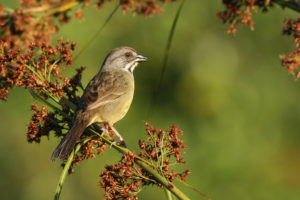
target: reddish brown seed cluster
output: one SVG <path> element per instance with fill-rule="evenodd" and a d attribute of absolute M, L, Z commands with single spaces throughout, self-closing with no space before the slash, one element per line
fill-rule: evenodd
<path fill-rule="evenodd" d="M 57 106 L 51 110 L 47 110 L 46 106 L 44 106 L 39 110 L 37 105 L 35 104 L 32 105 L 33 115 L 31 121 L 28 126 L 27 138 L 29 142 L 40 142 L 42 136 L 47 136 L 48 138 L 51 132 L 57 137 L 63 137 L 67 133 L 73 122 L 74 110 L 67 104 L 65 104 L 61 99 L 61 105 Z M 80 98 L 78 93 L 80 89 L 82 72 L 84 68 L 82 67 L 77 69 L 77 73 L 70 79 L 69 84 L 63 85 L 63 99 L 77 106 Z"/>
<path fill-rule="evenodd" d="M 1 36 L 1 40 L 6 42 L 10 49 L 25 49 L 33 42 L 39 44 L 51 41 L 53 34 L 58 31 L 58 26 L 54 22 L 52 17 L 48 15 L 44 15 L 38 16 L 33 15 L 29 12 L 31 7 L 35 5 L 35 2 L 31 1 L 23 1 L 22 6 L 16 9 L 11 13 L 2 11 L 0 14 L 0 19 L 1 23 L 0 26 Z M 27 10 L 26 12 L 25 7 Z"/>
<path fill-rule="evenodd" d="M 123 12 L 128 13 L 128 12 L 132 12 L 135 14 L 139 14 L 147 16 L 150 16 L 159 13 L 163 10 L 160 5 L 161 3 L 163 4 L 176 1 L 177 0 L 147 0 L 143 1 L 137 0 L 120 0 L 120 5 L 122 6 Z"/>
<path fill-rule="evenodd" d="M 39 111 L 37 103 L 32 105 L 32 111 L 33 109 L 34 113 L 32 116 L 30 124 L 28 125 L 28 129 L 27 138 L 29 142 L 33 142 L 34 141 L 39 143 L 42 135 L 46 133 L 45 132 L 44 125 L 49 117 L 48 118 L 47 108 L 48 107 L 44 106 Z"/>
<path fill-rule="evenodd" d="M 72 61 L 72 56 L 71 52 L 74 48 L 74 44 L 66 41 L 59 40 L 59 44 L 55 46 L 44 43 L 39 44 L 31 43 L 26 52 L 22 52 L 18 50 L 10 49 L 7 42 L 0 42 L 0 99 L 6 100 L 10 89 L 16 87 L 21 87 L 28 88 L 45 98 L 52 97 L 61 97 L 63 94 L 63 87 L 69 84 L 69 80 L 61 75 L 62 66 L 71 65 Z"/>
<path fill-rule="evenodd" d="M 229 33 L 236 33 L 237 31 L 236 25 L 240 23 L 243 24 L 247 25 L 251 29 L 253 29 L 254 25 L 254 23 L 252 17 L 252 12 L 256 10 L 259 8 L 265 11 L 270 7 L 272 6 L 272 4 L 271 0 L 223 0 L 223 4 L 224 4 L 226 8 L 224 11 L 218 12 L 217 17 L 217 18 L 221 19 L 224 23 L 229 24 L 229 27 L 227 31 Z"/>
<path fill-rule="evenodd" d="M 59 25 L 69 22 L 73 18 L 82 18 L 83 14 L 82 9 L 88 6 L 93 5 L 99 8 L 106 2 L 111 2 L 111 0 L 80 0 L 76 1 L 72 0 L 60 0 L 56 1 L 50 0 L 19 0 L 20 4 L 19 7 L 12 11 L 5 8 L 0 4 L 0 32 L 1 40 L 6 42 L 10 49 L 21 49 L 25 50 L 32 42 L 38 44 L 51 42 L 53 34 L 59 31 Z M 132 12 L 135 14 L 152 15 L 162 11 L 162 8 L 158 5 L 162 3 L 164 4 L 171 1 L 176 1 L 174 0 L 147 0 L 143 1 L 137 0 L 120 0 L 119 3 L 122 7 L 125 13 Z M 74 9 L 73 16 L 69 11 Z"/>
<path fill-rule="evenodd" d="M 93 139 L 91 140 L 90 140 L 85 144 L 81 147 L 80 151 L 77 153 L 72 161 L 71 167 L 69 169 L 69 174 L 74 173 L 75 171 L 75 167 L 81 162 L 87 159 L 94 158 L 96 155 L 101 156 L 103 152 L 107 149 L 107 145 L 105 143 L 98 139 Z M 83 141 L 87 137 L 86 135 L 88 134 L 85 134 L 85 135 L 81 137 L 80 141 Z M 61 165 L 64 166 L 64 163 Z"/>
<path fill-rule="evenodd" d="M 52 134 L 57 137 L 62 138 L 69 130 L 72 125 L 73 121 L 74 113 L 74 109 L 69 106 L 70 103 L 74 105 L 79 105 L 80 95 L 77 93 L 82 90 L 81 81 L 82 73 L 85 67 L 81 67 L 76 70 L 77 73 L 72 77 L 68 83 L 63 86 L 63 95 L 60 101 L 61 106 L 53 111 L 48 111 L 46 106 L 43 106 L 40 110 L 36 104 L 31 105 L 34 112 L 30 122 L 28 126 L 27 138 L 29 142 L 40 142 L 43 136 L 49 137 L 51 133 Z M 87 159 L 95 157 L 97 155 L 101 155 L 106 149 L 106 144 L 97 138 L 98 139 L 90 139 L 82 146 L 80 150 L 75 156 L 73 160 L 70 168 L 68 173 L 74 173 L 76 167 L 78 163 Z M 87 133 L 84 133 L 78 142 L 81 142 L 87 139 L 87 137 L 91 137 L 91 134 Z"/>
<path fill-rule="evenodd" d="M 155 164 L 161 168 L 161 172 L 171 183 L 176 176 L 185 177 L 185 175 L 177 172 L 171 169 L 171 165 L 172 166 L 179 164 L 185 164 L 185 161 L 182 156 L 186 147 L 183 142 L 179 137 L 179 135 L 183 134 L 183 131 L 179 129 L 176 125 L 172 125 L 169 130 L 165 130 L 157 129 L 153 127 L 146 121 L 146 130 L 148 135 L 145 141 L 139 141 L 139 146 L 142 151 L 138 155 L 143 158 L 147 160 L 152 160 L 150 161 L 157 163 Z"/>
<path fill-rule="evenodd" d="M 19 0 L 20 4 L 19 7 L 12 11 L 9 10 L 0 5 L 0 30 L 1 40 L 7 42 L 10 48 L 26 50 L 27 47 L 33 42 L 37 44 L 46 43 L 51 42 L 53 34 L 59 31 L 59 25 L 66 23 L 70 21 L 72 17 L 76 18 L 80 18 L 84 15 L 82 13 L 82 9 L 90 4 L 90 0 L 75 1 L 73 0 L 60 0 L 56 1 L 50 0 Z M 94 0 L 93 4 L 101 5 L 105 0 Z M 72 9 L 74 10 L 74 16 L 72 16 L 69 11 Z"/>
<path fill-rule="evenodd" d="M 282 64 L 287 70 L 289 73 L 295 75 L 296 79 L 300 77 L 299 65 L 300 67 L 300 18 L 299 18 L 295 20 L 286 20 L 285 23 L 286 25 L 283 31 L 284 34 L 293 36 L 296 47 L 296 49 L 291 53 L 287 55 L 281 56 Z"/>
<path fill-rule="evenodd" d="M 259 7 L 262 11 L 266 11 L 273 6 L 274 3 L 278 3 L 278 4 L 283 7 L 286 5 L 270 0 L 223 0 L 223 4 L 225 5 L 226 9 L 223 11 L 218 13 L 217 16 L 220 19 L 225 23 L 229 24 L 228 33 L 236 33 L 237 31 L 236 25 L 240 23 L 246 25 L 252 29 L 254 24 L 252 17 L 252 12 L 258 9 Z M 300 70 L 298 69 L 300 65 L 300 18 L 294 20 L 289 19 L 285 21 L 285 26 L 283 30 L 283 34 L 289 35 L 293 36 L 296 47 L 296 49 L 291 53 L 287 55 L 280 56 L 282 64 L 282 66 L 286 68 L 288 72 L 298 78 L 300 77 Z M 294 6 L 300 6 L 296 1 L 290 1 L 293 5 Z"/>
<path fill-rule="evenodd" d="M 27 134 L 27 138 L 28 142 L 35 142 L 39 143 L 41 140 L 43 136 L 49 137 L 49 134 L 52 133 L 57 136 L 59 137 L 63 136 L 63 133 L 65 133 L 68 126 L 68 122 L 69 120 L 64 117 L 61 116 L 60 112 L 56 111 L 48 111 L 46 106 L 42 106 L 42 107 L 43 108 L 39 109 L 37 104 L 33 104 L 31 108 L 34 112 L 31 118 L 31 120 L 28 126 Z"/>
<path fill-rule="evenodd" d="M 100 185 L 105 191 L 105 199 L 109 200 L 118 199 L 134 200 L 138 199 L 137 195 L 141 188 L 143 186 L 147 184 L 149 180 L 146 180 L 146 177 L 144 177 L 142 169 L 136 166 L 134 162 L 134 156 L 131 152 L 126 154 L 124 154 L 120 162 L 114 165 L 106 166 L 106 170 L 101 174 L 102 182 L 101 180 Z"/>
<path fill-rule="evenodd" d="M 140 141 L 139 145 L 141 152 L 137 155 L 151 164 L 154 169 L 160 174 L 164 176 L 170 183 L 177 177 L 183 180 L 192 172 L 189 170 L 185 170 L 184 172 L 180 173 L 171 168 L 175 165 L 185 163 L 182 157 L 182 153 L 185 148 L 183 141 L 178 136 L 184 132 L 179 129 L 175 125 L 171 126 L 170 130 L 162 130 L 151 127 L 149 123 L 145 122 L 148 137 L 144 141 Z M 154 177 L 138 166 L 134 161 L 137 157 L 131 153 L 128 153 L 123 156 L 121 161 L 114 165 L 107 166 L 105 171 L 101 175 L 102 179 L 100 183 L 101 187 L 105 189 L 105 196 L 107 200 L 118 199 L 126 199 L 131 200 L 138 199 L 137 195 L 145 185 L 155 185 L 159 187 L 163 186 L 155 180 Z"/>

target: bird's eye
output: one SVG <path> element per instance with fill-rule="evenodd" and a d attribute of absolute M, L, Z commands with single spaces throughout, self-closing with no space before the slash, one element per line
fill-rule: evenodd
<path fill-rule="evenodd" d="M 130 52 L 126 52 L 125 55 L 128 59 L 129 58 L 133 56 L 134 55 Z"/>

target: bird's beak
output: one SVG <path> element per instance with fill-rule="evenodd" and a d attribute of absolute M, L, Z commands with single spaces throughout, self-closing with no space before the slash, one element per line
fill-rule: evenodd
<path fill-rule="evenodd" d="M 144 62 L 148 60 L 148 58 L 141 55 L 137 55 L 135 59 L 136 62 Z"/>

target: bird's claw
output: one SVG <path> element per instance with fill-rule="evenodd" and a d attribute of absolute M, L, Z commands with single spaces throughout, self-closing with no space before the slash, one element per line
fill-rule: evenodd
<path fill-rule="evenodd" d="M 124 140 L 120 141 L 115 141 L 111 143 L 110 147 L 112 147 L 114 145 L 120 146 L 126 148 L 127 148 L 127 146 Z"/>

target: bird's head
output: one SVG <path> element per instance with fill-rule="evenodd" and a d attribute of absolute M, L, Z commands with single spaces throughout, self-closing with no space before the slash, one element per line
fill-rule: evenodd
<path fill-rule="evenodd" d="M 103 68 L 120 68 L 118 69 L 129 71 L 131 74 L 140 62 L 144 62 L 147 61 L 147 58 L 143 56 L 138 54 L 136 50 L 130 47 L 120 47 L 112 50 L 107 56 L 104 62 Z"/>

